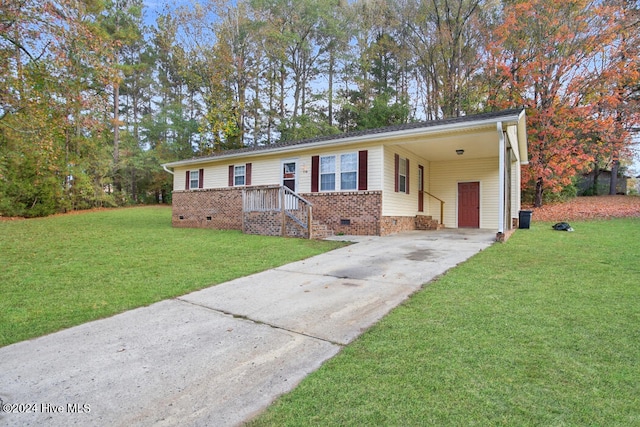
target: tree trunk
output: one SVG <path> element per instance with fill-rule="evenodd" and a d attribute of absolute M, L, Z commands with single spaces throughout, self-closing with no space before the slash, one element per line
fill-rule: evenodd
<path fill-rule="evenodd" d="M 114 185 L 117 190 L 121 192 L 121 183 L 119 177 L 119 84 L 114 85 L 113 115 L 113 131 L 114 149 L 113 153 L 114 165 Z"/>
<path fill-rule="evenodd" d="M 332 48 L 329 51 L 330 58 L 329 56 L 328 81 L 328 122 L 329 126 L 333 126 L 333 88 L 334 70 L 335 58 L 334 53 Z"/>
<path fill-rule="evenodd" d="M 136 174 L 135 167 L 132 167 L 131 172 L 131 195 L 134 202 L 137 203 L 138 201 L 137 191 Z"/>
<path fill-rule="evenodd" d="M 140 105 L 140 101 L 139 76 L 137 70 L 135 76 L 135 81 L 134 86 L 135 88 L 132 95 L 133 109 L 133 114 L 134 138 L 137 144 L 141 143 L 140 142 L 139 137 L 139 120 L 138 120 Z"/>
<path fill-rule="evenodd" d="M 280 119 L 282 120 L 286 117 L 285 100 L 286 95 L 285 82 L 286 71 L 283 65 L 280 65 L 279 78 L 279 88 L 280 92 L 279 97 L 279 111 Z"/>
<path fill-rule="evenodd" d="M 618 160 L 614 160 L 612 165 L 611 172 L 610 182 L 609 195 L 615 195 L 617 192 L 617 181 L 619 166 L 619 162 Z"/>
<path fill-rule="evenodd" d="M 543 181 L 542 177 L 539 177 L 536 183 L 535 192 L 534 208 L 535 207 L 541 207 L 543 203 Z"/>

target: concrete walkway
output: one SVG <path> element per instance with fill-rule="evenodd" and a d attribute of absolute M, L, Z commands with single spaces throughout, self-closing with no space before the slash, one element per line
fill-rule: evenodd
<path fill-rule="evenodd" d="M 39 338 L 0 348 L 0 398 L 4 403 L 4 413 L 0 411 L 0 424 L 12 426 L 178 426 L 236 426 L 262 411 L 278 396 L 291 390 L 304 378 L 427 282 L 490 245 L 496 234 L 485 230 L 443 230 L 435 232 L 412 232 L 383 237 L 356 238 L 359 243 L 311 258 L 108 318 L 92 322 Z"/>

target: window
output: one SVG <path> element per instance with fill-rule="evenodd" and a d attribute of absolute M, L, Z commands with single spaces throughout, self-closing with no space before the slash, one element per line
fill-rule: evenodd
<path fill-rule="evenodd" d="M 357 173 L 358 159 L 356 153 L 351 153 L 349 154 L 344 154 L 340 156 L 341 160 L 340 165 L 341 180 L 340 189 L 343 190 L 353 190 L 357 189 Z"/>
<path fill-rule="evenodd" d="M 199 172 L 200 171 L 196 170 L 194 171 L 190 171 L 189 188 L 191 189 L 195 189 L 199 188 Z"/>
<path fill-rule="evenodd" d="M 252 186 L 252 180 L 251 178 L 252 174 L 252 163 L 247 163 L 243 165 L 229 165 L 228 170 L 228 187 L 241 186 Z"/>
<path fill-rule="evenodd" d="M 204 179 L 204 169 L 197 170 L 187 170 L 185 177 L 185 190 L 199 189 L 203 189 Z"/>
<path fill-rule="evenodd" d="M 334 191 L 336 182 L 336 160 L 335 156 L 324 156 L 320 158 L 320 191 Z"/>
<path fill-rule="evenodd" d="M 357 152 L 335 155 L 320 156 L 316 155 L 311 157 L 311 192 L 326 191 L 363 191 L 368 189 L 368 150 L 362 150 Z"/>
<path fill-rule="evenodd" d="M 407 159 L 401 158 L 399 160 L 399 182 L 398 191 L 407 193 L 406 192 L 407 187 L 406 183 L 407 179 Z"/>
<path fill-rule="evenodd" d="M 234 186 L 241 186 L 245 185 L 245 166 L 243 165 L 241 166 L 235 166 L 234 169 Z"/>
<path fill-rule="evenodd" d="M 409 169 L 409 159 L 401 158 L 398 154 L 394 154 L 394 159 L 395 183 L 395 192 L 401 192 L 409 194 L 410 190 L 409 179 L 410 174 Z"/>

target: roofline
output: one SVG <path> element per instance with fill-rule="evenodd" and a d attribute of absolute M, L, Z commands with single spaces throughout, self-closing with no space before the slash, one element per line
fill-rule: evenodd
<path fill-rule="evenodd" d="M 432 124 L 437 121 L 423 122 L 410 127 L 393 130 L 384 131 L 385 128 L 375 129 L 351 136 L 347 133 L 337 137 L 330 137 L 316 141 L 307 142 L 301 141 L 285 145 L 248 150 L 242 149 L 238 151 L 226 154 L 195 158 L 166 163 L 161 165 L 164 169 L 184 166 L 197 165 L 250 156 L 263 156 L 285 152 L 292 152 L 303 151 L 328 145 L 337 146 L 347 145 L 384 139 L 394 139 L 421 134 L 425 135 L 435 133 L 495 125 L 498 121 L 508 125 L 517 125 L 519 130 L 519 140 L 522 132 L 526 136 L 526 130 L 520 130 L 520 124 L 525 116 L 525 108 L 513 110 L 506 110 L 502 116 L 498 111 L 495 116 L 473 120 L 462 120 L 470 116 L 463 116 L 453 123 Z"/>

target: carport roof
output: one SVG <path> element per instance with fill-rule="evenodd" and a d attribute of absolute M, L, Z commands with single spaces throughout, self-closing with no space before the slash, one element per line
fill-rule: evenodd
<path fill-rule="evenodd" d="M 234 158 L 249 154 L 280 152 L 298 148 L 304 148 L 328 144 L 354 142 L 361 142 L 369 139 L 386 138 L 405 135 L 423 131 L 433 132 L 453 130 L 483 126 L 493 123 L 501 122 L 517 124 L 524 118 L 524 108 L 511 109 L 451 118 L 418 122 L 332 135 L 266 145 L 251 146 L 239 149 L 227 150 L 208 156 L 199 157 L 168 163 L 162 166 L 171 168 L 211 162 L 227 158 Z M 526 134 L 523 136 L 526 142 Z"/>

